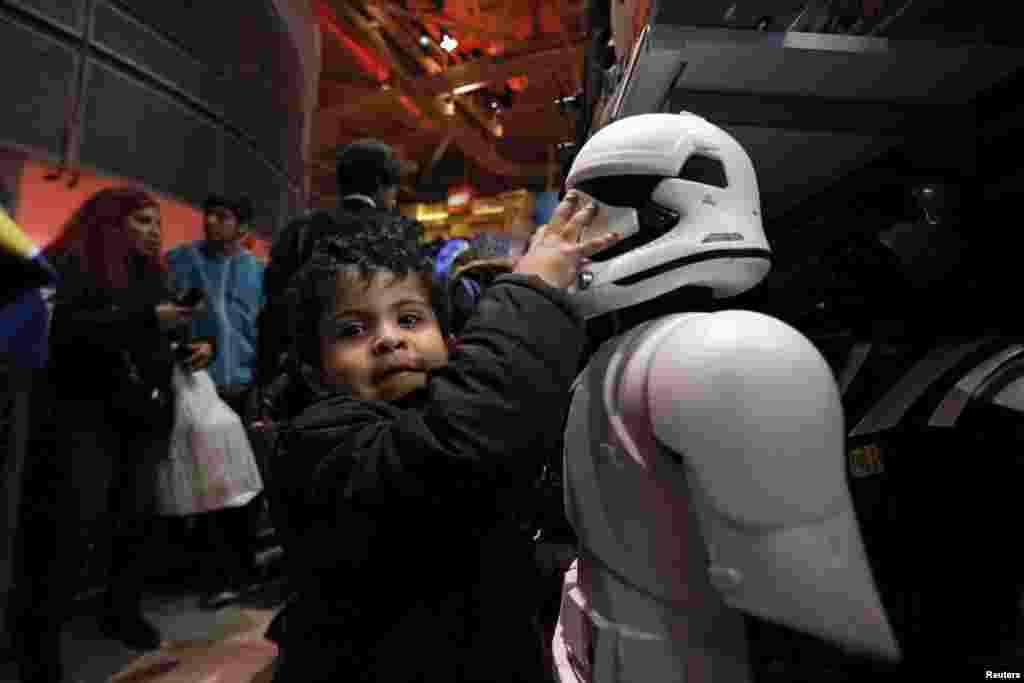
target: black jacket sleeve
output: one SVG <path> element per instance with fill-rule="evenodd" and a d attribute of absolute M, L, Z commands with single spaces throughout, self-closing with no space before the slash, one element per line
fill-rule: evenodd
<path fill-rule="evenodd" d="M 453 496 L 522 487 L 537 475 L 545 453 L 559 444 L 570 387 L 584 342 L 583 323 L 564 293 L 550 288 L 534 277 L 504 275 L 486 292 L 445 368 L 433 374 L 426 388 L 417 394 L 412 407 L 339 398 L 299 418 L 296 425 L 306 446 L 295 450 L 311 458 L 310 503 L 331 505 L 392 506 L 398 501 L 451 502 Z"/>
<path fill-rule="evenodd" d="M 303 217 L 293 221 L 284 228 L 272 247 L 269 262 L 264 272 L 264 279 L 263 284 L 265 296 L 269 302 L 283 293 L 290 278 L 301 264 L 299 252 L 309 227 L 310 217 Z"/>

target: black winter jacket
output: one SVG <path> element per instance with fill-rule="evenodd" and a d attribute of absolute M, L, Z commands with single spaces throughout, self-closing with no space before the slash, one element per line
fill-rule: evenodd
<path fill-rule="evenodd" d="M 506 274 L 486 292 L 445 368 L 434 373 L 427 386 L 395 403 L 364 402 L 339 395 L 323 400 L 301 414 L 286 433 L 275 465 L 295 534 L 293 551 L 301 569 L 297 601 L 290 610 L 277 682 L 350 681 L 538 682 L 546 678 L 541 639 L 532 622 L 539 600 L 530 540 L 521 521 L 532 515 L 530 489 L 546 456 L 560 444 L 569 393 L 584 342 L 583 322 L 564 295 L 534 278 Z"/>
<path fill-rule="evenodd" d="M 155 494 L 155 476 L 147 474 L 166 444 L 166 435 L 153 433 L 126 419 L 118 409 L 115 396 L 124 370 L 122 351 L 129 350 L 145 383 L 169 392 L 175 359 L 169 337 L 159 329 L 155 306 L 171 299 L 160 272 L 148 272 L 123 291 L 109 293 L 98 286 L 70 255 L 53 253 L 46 255 L 59 274 L 50 334 L 51 353 L 49 365 L 34 376 L 32 393 L 31 458 L 26 475 L 25 505 L 31 506 L 59 499 L 58 515 L 62 524 L 78 524 L 81 514 L 77 506 L 97 497 L 106 498 L 106 492 L 96 492 L 91 481 L 71 481 L 71 459 L 98 458 L 101 454 L 79 451 L 75 435 L 79 431 L 96 432 L 112 465 L 97 460 L 94 469 L 98 474 L 111 468 L 114 473 L 138 470 L 136 490 L 118 493 L 118 514 L 149 511 Z"/>
<path fill-rule="evenodd" d="M 108 396 L 115 387 L 123 365 L 120 351 L 129 349 L 143 378 L 150 384 L 169 391 L 174 360 L 170 336 L 160 329 L 155 310 L 157 305 L 172 299 L 163 273 L 152 272 L 141 275 L 136 283 L 122 291 L 112 293 L 104 291 L 83 271 L 72 256 L 54 254 L 49 256 L 60 276 L 50 334 L 51 352 L 50 376 L 59 395 L 64 398 L 95 399 Z"/>

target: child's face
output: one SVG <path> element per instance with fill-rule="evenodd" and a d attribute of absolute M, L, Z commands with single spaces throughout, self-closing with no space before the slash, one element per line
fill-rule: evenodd
<path fill-rule="evenodd" d="M 326 315 L 321 326 L 321 360 L 323 381 L 327 386 L 349 389 L 353 396 L 360 399 L 389 401 L 397 399 L 426 384 L 429 372 L 445 365 L 448 360 L 448 350 L 421 274 L 415 273 L 403 276 L 385 272 L 374 273 L 365 288 L 366 280 L 348 273 L 340 274 L 336 283 L 337 293 L 335 310 Z"/>

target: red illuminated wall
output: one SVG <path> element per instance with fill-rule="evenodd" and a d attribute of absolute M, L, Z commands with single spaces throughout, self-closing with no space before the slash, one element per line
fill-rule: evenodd
<path fill-rule="evenodd" d="M 45 180 L 44 176 L 52 170 L 52 166 L 32 161 L 25 161 L 18 181 L 17 196 L 17 220 L 19 225 L 38 246 L 44 247 L 54 240 L 65 221 L 93 194 L 101 189 L 133 184 L 122 180 L 95 175 L 82 174 L 74 188 L 68 188 L 66 180 Z M 164 251 L 168 250 L 184 242 L 202 239 L 202 213 L 193 207 L 151 192 L 160 205 L 163 231 Z M 266 261 L 269 247 L 265 241 L 253 239 L 247 246 L 256 255 Z"/>

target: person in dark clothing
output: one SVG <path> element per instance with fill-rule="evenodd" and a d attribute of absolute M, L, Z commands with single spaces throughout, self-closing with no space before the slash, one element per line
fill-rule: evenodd
<path fill-rule="evenodd" d="M 287 304 L 283 303 L 282 296 L 290 280 L 309 259 L 317 242 L 323 237 L 353 230 L 359 223 L 360 216 L 382 214 L 396 218 L 395 224 L 403 229 L 406 239 L 417 244 L 422 237 L 423 227 L 417 221 L 399 216 L 395 211 L 397 192 L 400 179 L 400 165 L 390 147 L 382 142 L 371 140 L 360 140 L 344 146 L 338 152 L 337 181 L 340 200 L 337 210 L 311 212 L 291 222 L 276 239 L 270 254 L 270 262 L 265 272 L 263 287 L 267 303 L 258 321 L 259 333 L 257 372 L 261 387 L 268 387 L 279 378 L 282 368 L 281 356 L 288 350 L 289 342 L 283 331 L 290 327 L 287 321 Z"/>
<path fill-rule="evenodd" d="M 339 149 L 336 171 L 337 188 L 341 199 L 335 212 L 317 211 L 311 212 L 295 220 L 285 227 L 273 245 L 270 256 L 270 264 L 265 274 L 264 289 L 267 296 L 277 295 L 284 291 L 290 279 L 309 258 L 318 238 L 344 227 L 344 220 L 337 220 L 347 215 L 368 212 L 379 212 L 395 213 L 397 193 L 400 177 L 400 165 L 389 145 L 374 140 L 360 140 Z"/>
<path fill-rule="evenodd" d="M 343 234 L 358 229 L 361 219 L 369 216 L 388 219 L 389 224 L 401 229 L 409 244 L 418 244 L 423 234 L 422 224 L 395 213 L 400 166 L 390 146 L 377 141 L 362 139 L 339 149 L 337 168 L 337 183 L 341 200 L 336 210 L 311 212 L 291 222 L 275 240 L 263 284 L 265 304 L 257 320 L 257 357 L 256 390 L 253 394 L 256 429 L 253 433 L 254 446 L 272 453 L 276 437 L 274 423 L 295 417 L 295 406 L 303 406 L 306 398 L 303 388 L 290 381 L 294 373 L 288 371 L 293 359 L 289 358 L 290 336 L 290 303 L 284 295 L 289 281 L 309 259 L 317 242 L 325 236 Z M 272 463 L 264 477 L 271 516 L 276 532 L 288 527 L 285 513 L 281 508 Z"/>
<path fill-rule="evenodd" d="M 500 277 L 486 293 L 456 346 L 448 348 L 431 293 L 432 264 L 380 221 L 368 221 L 359 234 L 326 239 L 294 282 L 297 308 L 294 344 L 302 375 L 317 401 L 287 426 L 278 458 L 286 458 L 288 503 L 295 528 L 301 572 L 275 681 L 368 681 L 537 682 L 548 676 L 534 624 L 536 588 L 531 542 L 520 524 L 545 453 L 559 442 L 567 399 L 584 341 L 583 322 L 562 290 L 574 281 L 581 259 L 620 237 L 578 243 L 579 233 L 595 216 L 593 207 L 579 207 L 574 195 L 561 205 L 551 224 L 540 229 L 514 273 Z"/>
<path fill-rule="evenodd" d="M 107 189 L 92 196 L 71 219 L 57 240 L 44 253 L 60 275 L 52 321 L 50 362 L 33 387 L 33 413 L 15 568 L 17 588 L 11 617 L 18 637 L 16 652 L 24 681 L 60 681 L 59 631 L 75 589 L 81 560 L 79 535 L 84 518 L 106 516 L 113 536 L 108 590 L 100 625 L 105 634 L 139 650 L 159 647 L 160 633 L 141 616 L 140 605 L 153 538 L 154 464 L 166 453 L 174 407 L 168 400 L 166 420 L 151 428 L 128 419 L 122 404 L 127 357 L 140 381 L 159 395 L 170 396 L 174 357 L 169 334 L 189 324 L 196 309 L 173 304 L 160 263 L 161 232 L 159 207 L 147 193 L 132 189 Z"/>
<path fill-rule="evenodd" d="M 401 166 L 391 147 L 384 143 L 374 140 L 358 140 L 343 147 L 339 150 L 336 174 L 342 209 L 357 211 L 367 206 L 386 211 L 394 211 L 397 207 L 397 197 L 401 171 Z"/>

